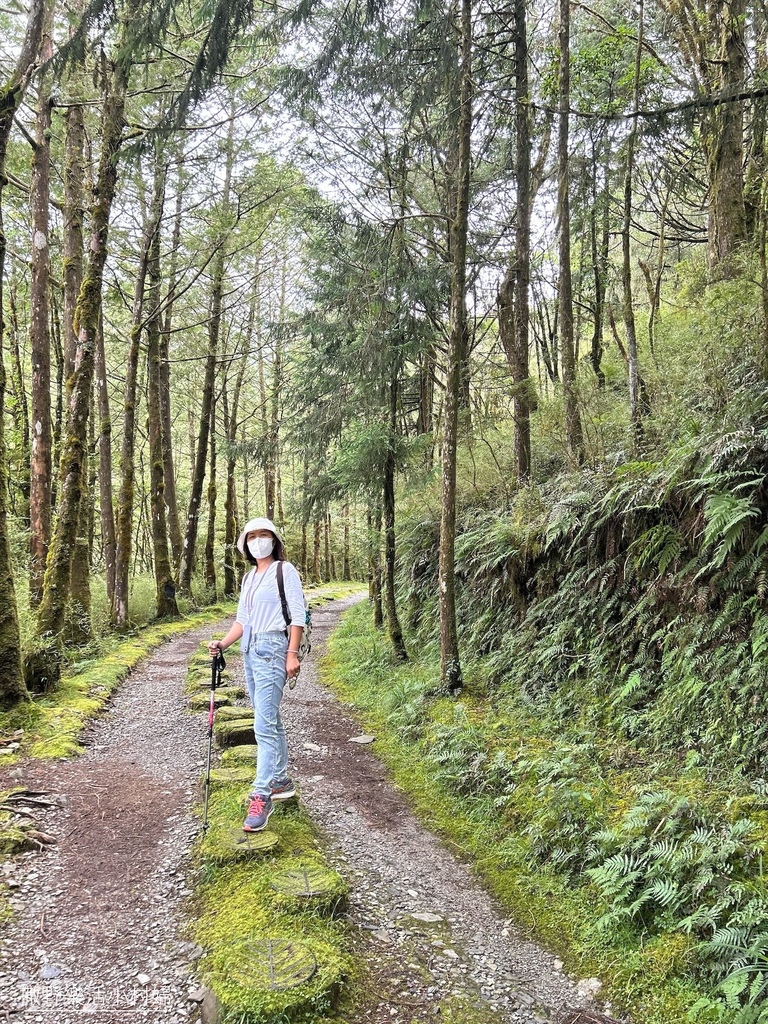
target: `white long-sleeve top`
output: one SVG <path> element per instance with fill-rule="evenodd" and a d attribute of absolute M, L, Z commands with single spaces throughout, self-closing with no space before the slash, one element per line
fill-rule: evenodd
<path fill-rule="evenodd" d="M 252 633 L 285 631 L 287 627 L 282 609 L 276 576 L 277 562 L 273 560 L 262 573 L 255 567 L 244 576 L 242 583 L 236 619 L 243 627 L 242 648 L 247 651 Z M 303 591 L 298 571 L 290 562 L 282 561 L 285 594 L 292 625 L 304 627 L 306 623 L 306 616 Z"/>

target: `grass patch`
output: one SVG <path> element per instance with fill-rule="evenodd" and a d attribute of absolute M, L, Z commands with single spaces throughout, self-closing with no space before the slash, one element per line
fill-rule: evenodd
<path fill-rule="evenodd" d="M 361 714 L 365 729 L 377 735 L 376 747 L 423 821 L 474 866 L 517 923 L 562 958 L 572 973 L 602 977 L 608 999 L 647 1024 L 724 1022 L 742 1019 L 713 989 L 734 967 L 751 941 L 757 949 L 763 901 L 762 852 L 767 838 L 765 798 L 733 775 L 715 776 L 700 766 L 643 757 L 636 746 L 621 743 L 578 721 L 569 731 L 520 698 L 489 696 L 480 664 L 468 667 L 466 688 L 459 701 L 440 696 L 437 662 L 427 653 L 404 667 L 393 663 L 386 639 L 373 628 L 367 605 L 352 608 L 331 638 L 323 679 Z M 719 928 L 727 929 L 731 949 L 711 947 Z"/>
<path fill-rule="evenodd" d="M 19 729 L 25 730 L 18 750 L 0 757 L 0 765 L 11 765 L 23 755 L 39 759 L 51 759 L 74 756 L 81 751 L 79 737 L 86 722 L 100 712 L 115 689 L 136 665 L 155 648 L 181 634 L 231 614 L 236 606 L 232 604 L 221 604 L 184 618 L 149 626 L 128 637 L 116 635 L 110 648 L 100 656 L 74 663 L 64 671 L 60 686 L 52 693 L 34 697 L 0 714 L 0 734 L 8 735 Z"/>

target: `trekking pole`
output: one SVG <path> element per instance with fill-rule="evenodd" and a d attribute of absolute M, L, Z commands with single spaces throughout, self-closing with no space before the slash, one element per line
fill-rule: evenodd
<path fill-rule="evenodd" d="M 210 788 L 211 759 L 212 753 L 213 730 L 215 707 L 215 689 L 222 684 L 221 676 L 226 664 L 222 653 L 220 649 L 218 653 L 211 661 L 211 682 L 208 721 L 208 742 L 204 797 L 203 834 L 207 833 L 208 825 L 208 804 Z"/>

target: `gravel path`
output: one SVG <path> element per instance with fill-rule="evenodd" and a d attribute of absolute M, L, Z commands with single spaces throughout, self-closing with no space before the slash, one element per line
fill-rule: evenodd
<path fill-rule="evenodd" d="M 591 1007 L 590 993 L 600 984 L 591 979 L 577 987 L 562 973 L 562 964 L 516 931 L 467 868 L 413 816 L 401 791 L 393 785 L 375 754 L 375 746 L 349 741 L 363 730 L 318 681 L 317 663 L 324 650 L 324 641 L 337 622 L 338 609 L 354 602 L 350 599 L 313 611 L 313 655 L 302 669 L 300 683 L 283 700 L 290 747 L 303 802 L 328 837 L 330 854 L 352 889 L 349 915 L 365 949 L 374 989 L 381 995 L 361 1011 L 360 1022 L 429 1020 L 436 1004 L 451 998 L 489 1012 L 491 1019 L 522 1024 L 555 1019 L 564 1008 Z M 233 661 L 231 666 L 236 673 L 241 667 Z"/>
<path fill-rule="evenodd" d="M 205 752 L 205 715 L 187 715 L 183 690 L 188 660 L 202 639 L 223 634 L 228 623 L 193 631 L 155 651 L 121 686 L 108 711 L 88 730 L 86 752 L 78 759 L 18 766 L 10 782 L 56 795 L 61 805 L 40 814 L 39 826 L 59 839 L 44 854 L 24 854 L 0 866 L 0 881 L 11 887 L 15 912 L 0 941 L 0 1017 L 22 1024 L 55 1020 L 59 1024 L 129 1019 L 171 1024 L 197 1019 L 200 993 L 193 971 L 202 950 L 182 938 L 189 908 L 189 849 L 200 827 L 190 808 L 199 797 Z M 351 886 L 350 921 L 368 965 L 367 998 L 347 1024 L 408 1024 L 435 1019 L 436 1006 L 472 1005 L 487 1019 L 525 1024 L 554 1019 L 560 1009 L 591 1006 L 586 985 L 579 992 L 551 956 L 517 934 L 466 867 L 421 826 L 375 756 L 375 747 L 349 742 L 361 729 L 317 679 L 317 660 L 340 613 L 354 598 L 319 607 L 313 612 L 314 653 L 303 667 L 299 684 L 283 701 L 293 765 L 305 806 L 328 836 L 329 855 Z M 240 658 L 230 657 L 227 666 L 235 677 L 241 670 Z"/>
<path fill-rule="evenodd" d="M 186 878 L 190 845 L 200 826 L 191 813 L 204 768 L 206 717 L 188 715 L 183 690 L 188 660 L 201 640 L 211 636 L 210 625 L 166 644 L 149 657 L 123 682 L 106 715 L 94 722 L 86 736 L 87 750 L 80 758 L 18 768 L 13 782 L 56 795 L 62 806 L 41 816 L 41 826 L 59 839 L 57 845 L 41 855 L 27 853 L 2 865 L 2 876 L 14 888 L 17 913 L 4 930 L 0 952 L 0 1006 L 19 1024 L 56 1020 L 57 1024 L 78 1024 L 85 1019 L 106 1024 L 125 1018 L 170 1024 L 188 1020 L 196 1005 L 187 998 L 195 988 L 194 967 L 201 950 L 179 937 L 190 889 Z"/>

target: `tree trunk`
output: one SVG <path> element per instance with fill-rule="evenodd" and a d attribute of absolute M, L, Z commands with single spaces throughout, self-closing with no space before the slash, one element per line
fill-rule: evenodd
<path fill-rule="evenodd" d="M 605 149 L 603 168 L 604 176 L 602 192 L 598 203 L 598 169 L 597 150 L 593 147 L 592 172 L 592 201 L 589 214 L 591 251 L 595 293 L 594 324 L 590 352 L 590 361 L 600 388 L 605 386 L 606 378 L 601 366 L 603 351 L 603 340 L 605 317 L 605 297 L 608 273 L 609 239 L 609 212 L 610 206 L 609 177 L 610 171 L 609 164 L 608 147 L 603 142 Z M 600 238 L 598 242 L 598 215 L 600 219 Z"/>
<path fill-rule="evenodd" d="M 216 255 L 213 262 L 211 300 L 208 324 L 208 348 L 198 433 L 195 449 L 195 459 L 182 554 L 179 583 L 181 591 L 186 594 L 190 593 L 200 513 L 208 454 L 210 420 L 213 401 L 217 354 L 221 322 L 225 264 L 225 247 L 230 229 L 230 196 L 232 172 L 234 161 L 234 116 L 230 121 L 225 154 L 225 176 L 222 195 L 222 213 L 223 227 L 219 237 Z"/>
<path fill-rule="evenodd" d="M 458 416 L 467 327 L 466 292 L 466 257 L 468 226 L 472 117 L 471 49 L 472 45 L 471 0 L 462 0 L 460 10 L 460 100 L 455 181 L 450 233 L 451 285 L 445 403 L 443 425 L 441 522 L 439 556 L 439 598 L 441 681 L 449 693 L 456 693 L 463 685 L 458 643 L 455 600 L 455 553 Z"/>
<path fill-rule="evenodd" d="M 390 372 L 389 395 L 389 440 L 384 464 L 383 487 L 384 538 L 385 556 L 385 603 L 389 633 L 396 661 L 406 662 L 408 657 L 396 604 L 396 592 L 395 475 L 396 471 L 395 448 L 397 429 L 398 390 L 401 359 L 394 355 Z"/>
<path fill-rule="evenodd" d="M 323 519 L 324 560 L 324 570 L 325 580 L 328 581 L 332 578 L 331 567 L 330 534 L 330 513 L 327 509 Z"/>
<path fill-rule="evenodd" d="M 631 431 L 635 452 L 641 447 L 643 434 L 642 415 L 640 401 L 638 347 L 633 302 L 631 271 L 631 234 L 634 163 L 638 119 L 634 117 L 627 144 L 622 233 L 622 278 L 623 312 L 627 344 L 627 351 Z M 634 109 L 639 109 L 641 63 L 644 27 L 643 0 L 639 2 L 638 39 L 636 51 L 634 75 Z"/>
<path fill-rule="evenodd" d="M 516 388 L 514 402 L 515 435 L 514 448 L 516 476 L 519 484 L 526 484 L 530 478 L 531 464 L 530 416 L 534 404 L 528 367 L 529 349 L 529 317 L 531 206 L 530 122 L 528 68 L 528 45 L 525 0 L 515 0 L 514 7 L 515 32 L 515 108 L 517 181 L 515 257 L 510 292 L 514 299 L 513 338 L 516 371 L 512 373 Z"/>
<path fill-rule="evenodd" d="M 235 482 L 236 478 L 236 466 L 235 447 L 237 436 L 240 396 L 250 353 L 250 347 L 253 334 L 254 310 L 254 301 L 252 297 L 249 312 L 248 327 L 233 391 L 231 409 L 228 404 L 228 385 L 226 381 L 222 394 L 222 401 L 225 435 L 228 441 L 227 452 L 227 485 L 225 503 L 225 521 L 224 596 L 231 598 L 236 594 L 239 571 L 241 567 L 242 559 L 236 545 L 238 532 L 237 497 Z"/>
<path fill-rule="evenodd" d="M 709 220 L 708 235 L 710 268 L 719 274 L 730 277 L 737 273 L 732 257 L 747 238 L 747 222 L 744 198 L 743 151 L 743 102 L 727 102 L 706 110 L 703 115 L 701 136 L 706 156 L 709 179 Z M 716 88 L 736 92 L 743 88 L 747 53 L 745 30 L 746 13 L 744 0 L 730 0 L 727 4 L 717 3 L 720 41 L 719 54 L 711 69 L 717 75 Z"/>
<path fill-rule="evenodd" d="M 342 511 L 344 536 L 343 545 L 343 571 L 342 576 L 343 580 L 347 581 L 351 580 L 350 553 L 350 509 L 348 501 L 344 506 Z"/>
<path fill-rule="evenodd" d="M 565 420 L 566 443 L 571 461 L 580 466 L 584 460 L 584 443 L 577 396 L 571 261 L 570 204 L 569 112 L 570 108 L 570 0 L 560 0 L 559 51 L 558 205 L 559 249 L 559 277 L 558 300 L 560 329 L 559 333 Z"/>
<path fill-rule="evenodd" d="M 710 270 L 719 276 L 733 276 L 737 269 L 732 258 L 747 237 L 747 215 L 744 198 L 743 101 L 730 100 L 702 108 L 699 136 L 707 167 L 709 216 L 708 221 L 708 250 Z M 743 89 L 748 57 L 746 38 L 746 0 L 660 0 L 675 27 L 680 50 L 694 76 L 697 92 L 702 95 L 736 94 Z"/>
<path fill-rule="evenodd" d="M 314 520 L 313 547 L 312 578 L 314 583 L 321 583 L 321 522 L 320 513 L 316 509 Z"/>
<path fill-rule="evenodd" d="M 164 497 L 168 518 L 168 529 L 173 556 L 173 565 L 177 571 L 181 561 L 183 543 L 176 488 L 172 430 L 171 404 L 170 343 L 176 289 L 178 285 L 178 254 L 180 247 L 184 186 L 185 182 L 183 152 L 178 154 L 178 170 L 176 199 L 171 246 L 164 322 L 160 337 L 159 363 L 160 383 L 160 407 L 162 432 Z"/>
<path fill-rule="evenodd" d="M 19 325 L 16 301 L 16 280 L 11 278 L 9 290 L 9 308 L 11 320 L 10 345 L 12 358 L 11 381 L 12 406 L 11 410 L 18 439 L 20 472 L 15 483 L 21 495 L 23 505 L 15 513 L 28 522 L 30 481 L 29 471 L 31 459 L 29 409 L 19 341 Z"/>
<path fill-rule="evenodd" d="M 215 559 L 215 535 L 217 494 L 216 463 L 217 452 L 216 445 L 216 400 L 215 395 L 211 404 L 209 437 L 210 457 L 207 494 L 208 516 L 204 557 L 204 578 L 210 601 L 215 604 L 217 585 Z"/>
<path fill-rule="evenodd" d="M 176 589 L 169 550 L 166 514 L 161 401 L 162 384 L 161 367 L 161 336 L 162 332 L 161 313 L 161 228 L 167 170 L 162 160 L 158 145 L 155 156 L 154 191 L 152 207 L 157 216 L 148 256 L 147 272 L 148 284 L 146 300 L 148 311 L 146 322 L 147 366 L 147 404 L 150 459 L 150 502 L 152 545 L 156 592 L 156 615 L 161 619 L 178 617 L 179 613 L 176 600 Z"/>
<path fill-rule="evenodd" d="M 381 509 L 377 507 L 374 514 L 369 506 L 367 514 L 368 538 L 368 563 L 369 599 L 373 607 L 374 627 L 382 630 L 384 622 L 382 596 L 381 547 L 381 532 L 382 520 Z"/>
<path fill-rule="evenodd" d="M 113 501 L 112 475 L 113 469 L 111 440 L 112 430 L 107 382 L 103 324 L 103 317 L 99 316 L 95 362 L 97 407 L 99 416 L 99 482 L 100 512 L 107 595 L 110 609 L 114 607 L 116 563 L 116 531 Z"/>
<path fill-rule="evenodd" d="M 136 471 L 135 456 L 136 430 L 136 409 L 138 397 L 138 377 L 146 282 L 149 259 L 154 237 L 159 228 L 162 206 L 158 208 L 156 195 L 145 222 L 133 301 L 129 350 L 125 374 L 123 432 L 120 467 L 121 479 L 117 505 L 116 531 L 115 587 L 113 607 L 113 620 L 117 629 L 127 629 L 129 622 L 129 585 L 131 566 Z"/>
<path fill-rule="evenodd" d="M 0 108 L 0 666 L 0 706 L 9 707 L 27 695 L 21 661 L 20 635 L 7 521 L 8 490 L 7 461 L 5 438 L 5 411 L 6 375 L 3 356 L 5 260 L 7 248 L 3 217 L 3 191 L 6 184 L 6 161 L 8 142 L 15 115 L 22 100 L 35 57 L 39 51 L 44 19 L 44 0 L 32 0 L 28 10 L 26 31 L 17 63 L 2 92 L 4 102 Z"/>
<path fill-rule="evenodd" d="M 64 326 L 61 364 L 67 387 L 74 368 L 77 348 L 77 340 L 74 328 L 74 318 L 83 276 L 84 162 L 84 128 L 83 107 L 76 105 L 68 108 L 66 119 L 64 187 L 64 231 L 63 240 L 64 262 Z M 89 537 L 92 501 L 90 486 L 83 489 L 73 561 L 70 588 L 70 599 L 67 607 L 65 633 L 69 642 L 78 647 L 91 640 L 90 546 Z M 97 367 L 99 343 L 103 346 L 101 315 L 94 359 Z"/>
<path fill-rule="evenodd" d="M 50 141 L 51 128 L 50 73 L 45 73 L 39 80 L 30 198 L 32 236 L 31 240 L 30 307 L 29 339 L 32 369 L 31 392 L 32 433 L 30 479 L 30 554 L 29 583 L 30 605 L 36 609 L 42 598 L 43 580 L 51 530 L 52 451 L 51 390 L 51 360 L 49 283 L 50 279 L 49 222 L 50 190 Z M 47 0 L 40 52 L 40 60 L 50 60 L 53 51 L 52 40 L 53 5 Z"/>
<path fill-rule="evenodd" d="M 43 596 L 38 615 L 38 636 L 43 643 L 37 655 L 32 655 L 27 663 L 27 675 L 31 688 L 38 689 L 57 684 L 60 673 L 60 663 L 56 640 L 62 628 L 69 589 L 73 551 L 77 533 L 81 497 L 87 469 L 87 427 L 96 342 L 101 305 L 101 291 L 107 251 L 109 219 L 117 185 L 118 161 L 124 123 L 124 112 L 130 66 L 130 49 L 126 44 L 124 24 L 116 48 L 117 55 L 104 102 L 101 133 L 101 150 L 91 218 L 91 234 L 87 264 L 74 318 L 78 339 L 77 353 L 69 391 L 66 433 L 61 455 L 59 508 L 46 568 Z"/>

